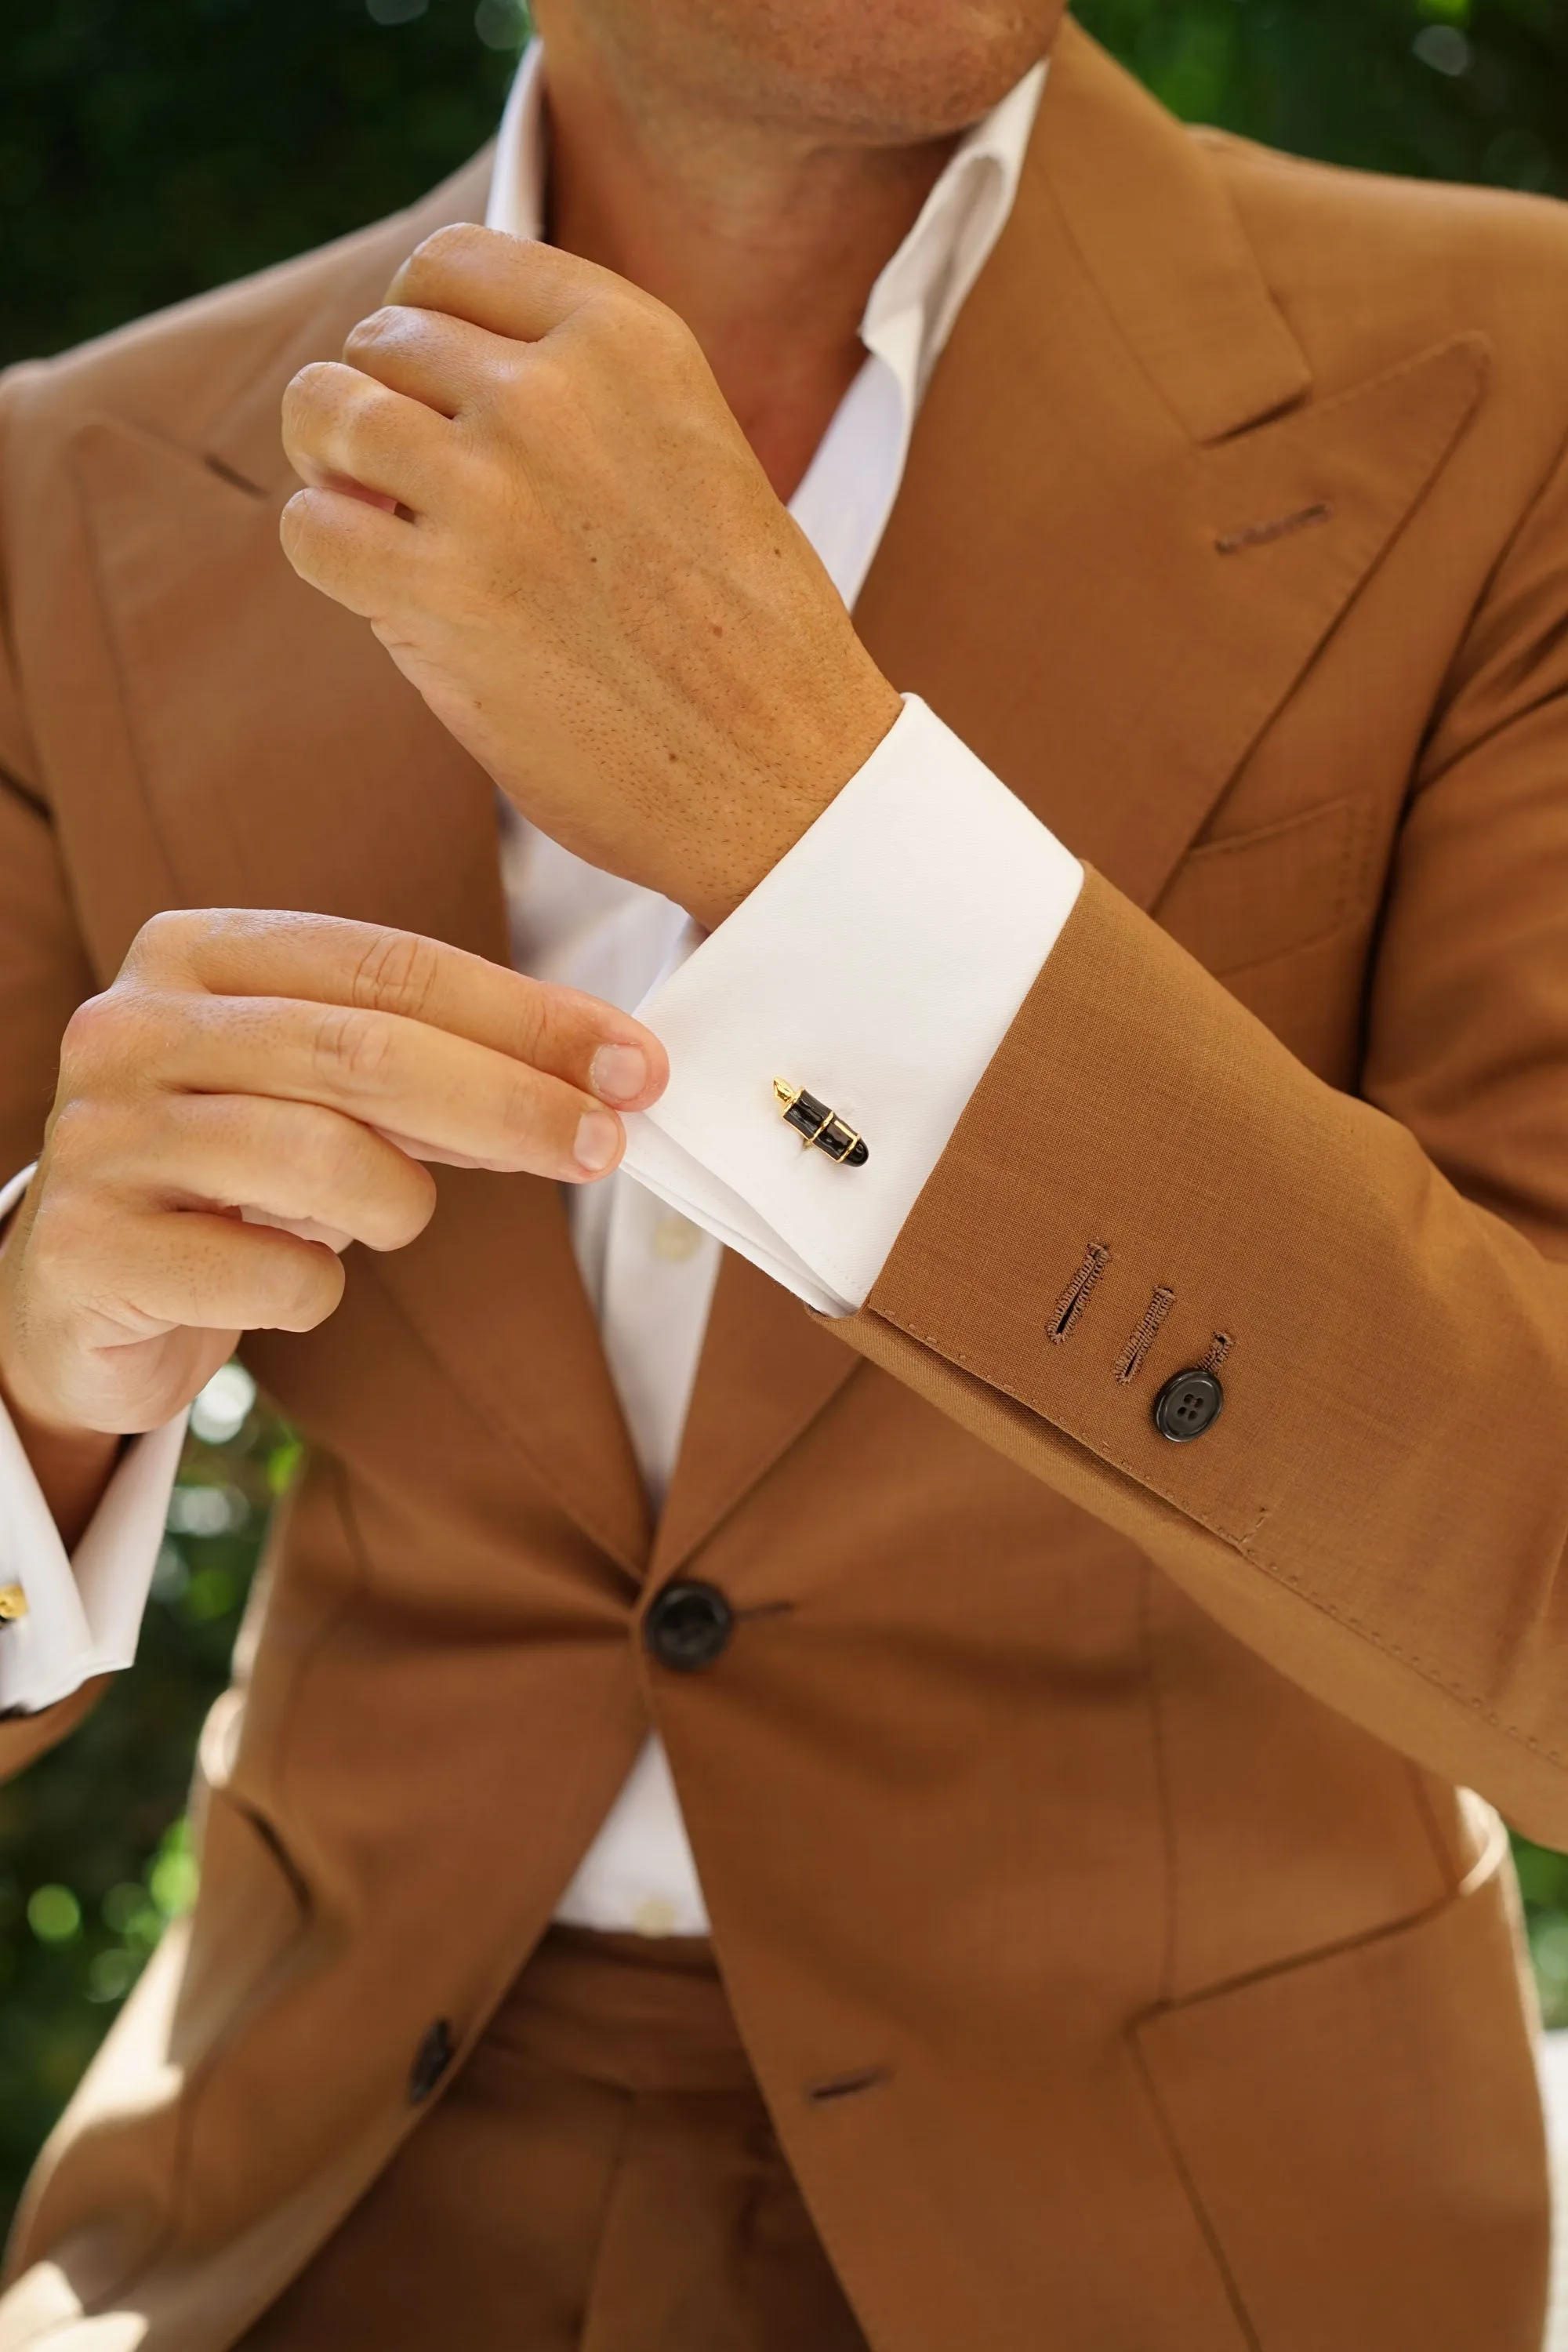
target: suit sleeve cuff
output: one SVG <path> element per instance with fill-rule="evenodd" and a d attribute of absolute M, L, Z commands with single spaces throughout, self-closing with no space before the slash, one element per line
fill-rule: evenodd
<path fill-rule="evenodd" d="M 184 1436 L 186 1415 L 137 1440 L 127 1450 L 73 1556 L 69 1558 L 11 1419 L 0 1406 L 0 1582 L 19 1584 L 26 1599 L 27 1615 L 0 1628 L 0 1713 L 36 1714 L 59 1702 L 94 1676 L 132 1664 Z M 33 1172 L 29 1168 L 0 1192 L 0 1223 L 14 1209 Z"/>
<path fill-rule="evenodd" d="M 888 736 L 813 826 L 723 925 L 695 948 L 638 1010 L 669 1050 L 671 1082 L 656 1107 L 628 1119 L 627 1172 L 822 1312 L 841 1316 L 861 1306 L 969 1099 L 1053 949 L 1083 883 L 1078 861 L 922 702 L 911 697 Z M 785 1126 L 772 1090 L 775 1076 L 807 1090 L 865 1138 L 869 1156 L 863 1167 L 839 1166 Z"/>

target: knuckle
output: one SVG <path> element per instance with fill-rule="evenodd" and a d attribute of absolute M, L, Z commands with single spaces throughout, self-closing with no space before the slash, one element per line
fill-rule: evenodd
<path fill-rule="evenodd" d="M 415 248 L 407 268 L 434 275 L 461 262 L 479 248 L 488 233 L 472 223 L 448 223 L 436 229 Z"/>
<path fill-rule="evenodd" d="M 535 1067 L 556 1069 L 576 1027 L 579 1012 L 591 1001 L 567 987 L 525 980 L 517 992 L 510 1027 L 509 1048 L 517 1059 Z"/>
<path fill-rule="evenodd" d="M 156 1081 L 156 1073 L 169 1024 L 171 1003 L 152 992 L 119 984 L 78 1006 L 62 1032 L 57 1105 L 60 1110 L 81 1098 L 111 1096 L 120 1097 Z M 173 1005 L 181 1005 L 193 1000 L 174 999 Z"/>
<path fill-rule="evenodd" d="M 300 489 L 288 499 L 279 516 L 279 541 L 286 555 L 297 567 L 304 562 L 312 534 L 319 523 L 319 499 L 310 489 Z"/>
<path fill-rule="evenodd" d="M 661 358 L 683 356 L 696 348 L 696 339 L 689 326 L 672 308 L 637 288 L 618 286 L 605 289 L 593 297 L 593 322 L 596 330 L 621 343 L 628 343 L 643 352 Z"/>
<path fill-rule="evenodd" d="M 27 1234 L 28 1253 L 35 1261 L 58 1259 L 62 1255 L 72 1255 L 89 1223 L 89 1214 L 79 1192 L 56 1166 L 46 1165 L 33 1182 Z"/>
<path fill-rule="evenodd" d="M 317 1025 L 316 1058 L 328 1076 L 354 1087 L 374 1088 L 385 1073 L 391 1046 L 390 1034 L 378 1013 L 360 1007 L 324 1007 Z"/>
<path fill-rule="evenodd" d="M 300 446 L 315 429 L 326 405 L 322 380 L 324 363 L 313 362 L 295 375 L 285 388 L 280 411 L 282 433 L 286 447 L 291 452 Z"/>
<path fill-rule="evenodd" d="M 525 403 L 528 420 L 536 425 L 555 416 L 565 425 L 581 417 L 583 395 L 582 367 L 575 353 L 568 353 L 547 343 L 524 349 L 510 382 L 510 398 Z"/>
<path fill-rule="evenodd" d="M 521 1072 L 507 1085 L 498 1106 L 498 1121 L 503 1140 L 509 1148 L 535 1147 L 545 1139 L 548 1123 L 543 1111 L 540 1087 L 531 1073 Z"/>
<path fill-rule="evenodd" d="M 124 1032 L 123 1001 L 112 990 L 87 999 L 72 1012 L 62 1036 L 60 1061 L 62 1076 L 68 1081 L 88 1074 L 115 1057 Z"/>
<path fill-rule="evenodd" d="M 100 1156 L 101 1119 L 98 1107 L 76 1093 L 64 1099 L 50 1119 L 47 1150 L 42 1163 L 40 1189 L 48 1198 L 58 1200 L 64 1187 L 75 1181 L 80 1171 L 90 1169 Z"/>
<path fill-rule="evenodd" d="M 697 348 L 696 338 L 686 320 L 667 304 L 645 294 L 637 302 L 638 329 L 654 346 L 663 351 L 684 355 Z"/>
<path fill-rule="evenodd" d="M 437 1186 L 427 1169 L 410 1160 L 406 1179 L 390 1187 L 381 1202 L 379 1246 L 390 1249 L 403 1248 L 418 1237 L 429 1222 L 437 1204 Z"/>
<path fill-rule="evenodd" d="M 77 1186 L 46 1181 L 41 1189 L 27 1233 L 27 1256 L 31 1272 L 59 1294 L 74 1293 L 102 1257 L 105 1232 L 102 1218 L 93 1202 Z"/>
<path fill-rule="evenodd" d="M 284 411 L 310 410 L 330 395 L 341 371 L 336 364 L 327 360 L 312 360 L 298 370 L 286 386 L 283 397 Z"/>
<path fill-rule="evenodd" d="M 380 931 L 368 941 L 353 970 L 351 982 L 352 1001 L 356 1007 L 391 1012 L 408 1018 L 422 1019 L 428 1009 L 437 987 L 439 958 L 434 943 L 409 932 Z"/>
<path fill-rule="evenodd" d="M 358 370 L 345 371 L 334 404 L 345 429 L 359 442 L 387 438 L 399 420 L 398 401 L 377 379 Z"/>
<path fill-rule="evenodd" d="M 313 1328 L 331 1314 L 342 1295 L 343 1278 L 339 1262 L 330 1251 L 308 1246 L 289 1250 L 286 1262 L 279 1267 L 270 1315 L 283 1328 L 300 1331 Z"/>
<path fill-rule="evenodd" d="M 58 1102 L 60 1112 L 75 1103 L 106 1097 L 120 1100 L 155 1094 L 163 1082 L 162 1072 L 181 1040 L 204 1021 L 210 1000 L 195 992 L 166 992 L 119 984 L 75 1010 L 62 1037 Z"/>
<path fill-rule="evenodd" d="M 205 927 L 205 916 L 192 909 L 164 909 L 153 914 L 140 927 L 121 968 L 128 972 L 184 966 Z"/>
<path fill-rule="evenodd" d="M 331 1207 L 353 1189 L 359 1172 L 353 1135 L 342 1121 L 330 1115 L 307 1112 L 303 1118 L 289 1119 L 286 1128 L 293 1129 L 288 1143 L 295 1180 L 311 1210 Z"/>
<path fill-rule="evenodd" d="M 386 303 L 361 319 L 350 331 L 343 346 L 344 361 L 352 364 L 363 356 L 398 345 L 405 341 L 411 314 L 406 306 Z"/>

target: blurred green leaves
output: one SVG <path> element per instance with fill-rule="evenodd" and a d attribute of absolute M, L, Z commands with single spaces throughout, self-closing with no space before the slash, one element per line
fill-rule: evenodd
<path fill-rule="evenodd" d="M 1300 153 L 1364 168 L 1568 194 L 1568 10 L 1560 0 L 1084 0 L 1076 11 L 1081 21 L 1127 61 L 1175 111 Z"/>
<path fill-rule="evenodd" d="M 189 1909 L 197 1879 L 184 1814 L 195 1738 L 205 1709 L 226 1684 L 230 1653 L 269 1509 L 298 1467 L 299 1442 L 256 1403 L 248 1377 L 234 1365 L 209 1384 L 194 1419 L 226 1440 L 220 1445 L 194 1433 L 187 1445 L 134 1671 L 116 1678 L 100 1707 L 64 1745 L 0 1791 L 0 2228 L 43 2137 L 169 1921 Z"/>
<path fill-rule="evenodd" d="M 0 46 L 0 362 L 49 351 L 336 236 L 415 200 L 489 137 L 527 22 L 517 0 L 41 0 L 3 13 Z"/>

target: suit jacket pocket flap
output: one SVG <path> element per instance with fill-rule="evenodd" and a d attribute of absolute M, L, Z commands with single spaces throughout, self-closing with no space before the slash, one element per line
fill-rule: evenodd
<path fill-rule="evenodd" d="M 1265 826 L 1210 841 L 1189 853 L 1155 909 L 1159 923 L 1213 972 L 1227 972 L 1309 945 L 1359 910 L 1364 898 L 1368 812 L 1360 796 L 1346 796 Z"/>
<path fill-rule="evenodd" d="M 1204 2223 L 1258 2345 L 1270 2352 L 1321 2352 L 1330 2345 L 1405 2352 L 1538 2352 L 1544 2317 L 1549 2218 L 1543 2143 L 1530 2032 L 1520 1999 L 1507 1864 L 1414 1922 L 1150 2015 L 1134 2035 L 1151 2093 Z"/>

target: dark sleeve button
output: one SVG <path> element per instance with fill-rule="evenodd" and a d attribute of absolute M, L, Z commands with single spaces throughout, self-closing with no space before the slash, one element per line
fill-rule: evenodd
<path fill-rule="evenodd" d="M 422 2104 L 435 2089 L 449 2067 L 456 2053 L 456 2046 L 449 2021 L 442 2019 L 433 2023 L 422 2039 L 411 2066 L 408 2081 L 408 2096 L 412 2105 Z"/>
<path fill-rule="evenodd" d="M 644 1622 L 644 1639 L 650 1654 L 669 1670 L 684 1673 L 698 1672 L 711 1664 L 727 1646 L 734 1625 L 733 1611 L 724 1594 L 714 1586 L 696 1580 L 672 1582 L 653 1600 Z"/>
<path fill-rule="evenodd" d="M 1154 1425 L 1163 1436 L 1174 1443 L 1189 1443 L 1205 1433 L 1218 1418 L 1226 1401 L 1221 1382 L 1214 1373 L 1197 1367 L 1181 1371 L 1164 1384 L 1154 1402 L 1152 1415 Z"/>

